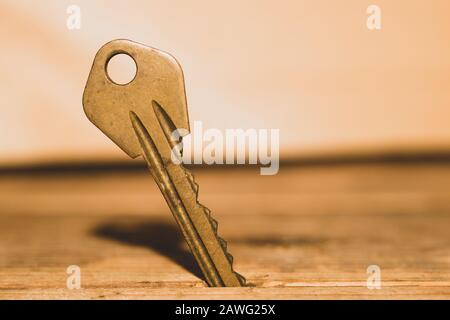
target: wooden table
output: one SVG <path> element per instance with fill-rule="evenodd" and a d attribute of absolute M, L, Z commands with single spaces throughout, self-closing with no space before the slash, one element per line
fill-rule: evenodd
<path fill-rule="evenodd" d="M 50 172 L 23 174 L 3 174 L 0 179 L 0 299 L 80 299 L 186 299 L 371 299 L 450 298 L 450 163 L 392 163 L 286 166 L 275 176 L 260 176 L 257 169 L 202 169 L 195 172 L 200 188 L 200 200 L 212 210 L 213 215 L 219 222 L 219 232 L 227 241 L 235 262 L 235 269 L 247 278 L 248 288 L 208 288 L 202 280 L 197 267 L 180 236 L 172 216 L 149 174 L 141 170 Z M 68 290 L 66 268 L 75 264 L 81 268 L 81 289 Z M 381 268 L 381 289 L 367 289 L 367 267 L 375 264 Z"/>

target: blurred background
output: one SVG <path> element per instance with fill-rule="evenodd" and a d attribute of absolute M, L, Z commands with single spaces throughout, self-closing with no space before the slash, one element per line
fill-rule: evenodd
<path fill-rule="evenodd" d="M 450 19 L 450 0 L 278 0 L 188 0 L 58 0 L 0 0 L 0 299 L 65 298 L 222 298 L 296 299 L 301 298 L 450 298 Z M 200 188 L 199 199 L 219 222 L 219 233 L 228 243 L 228 248 L 235 258 L 234 266 L 254 288 L 210 291 L 206 286 L 165 202 L 142 160 L 133 161 L 87 119 L 82 108 L 82 96 L 94 56 L 102 45 L 116 38 L 125 38 L 171 53 L 183 66 L 190 122 L 203 121 L 203 128 L 280 129 L 280 172 L 274 176 L 261 176 L 257 167 L 203 166 L 192 168 Z M 83 271 L 82 290 L 66 290 L 67 266 L 78 265 Z M 367 267 L 374 265 L 382 268 L 383 290 L 367 289 Z M 134 68 L 126 60 L 110 66 L 112 78 L 125 79 Z M 369 30 L 367 8 L 375 4 L 381 11 L 380 29 Z"/>
<path fill-rule="evenodd" d="M 1 71 L 0 164 L 5 166 L 66 161 L 125 160 L 127 156 L 88 121 L 83 112 L 81 98 L 95 53 L 104 43 L 117 38 L 127 38 L 169 52 L 177 58 L 184 69 L 190 121 L 202 120 L 205 128 L 280 128 L 281 159 L 315 156 L 397 153 L 417 154 L 449 152 L 450 148 L 450 24 L 448 17 L 450 2 L 446 0 L 376 1 L 381 10 L 381 30 L 369 30 L 366 25 L 369 14 L 365 11 L 374 1 L 354 0 L 330 1 L 267 0 L 229 1 L 182 0 L 122 1 L 50 1 L 2 0 L 0 5 Z M 71 15 L 67 10 L 71 4 L 80 7 L 81 29 L 69 29 L 66 22 Z M 127 66 L 118 66 L 118 74 L 127 73 Z"/>

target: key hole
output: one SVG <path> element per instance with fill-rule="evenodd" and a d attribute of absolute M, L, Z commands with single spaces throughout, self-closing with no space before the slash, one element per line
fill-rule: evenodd
<path fill-rule="evenodd" d="M 107 63 L 106 72 L 109 79 L 114 83 L 118 85 L 126 85 L 133 81 L 136 76 L 137 70 L 137 66 L 135 60 L 129 55 L 125 53 L 120 53 L 111 57 Z"/>

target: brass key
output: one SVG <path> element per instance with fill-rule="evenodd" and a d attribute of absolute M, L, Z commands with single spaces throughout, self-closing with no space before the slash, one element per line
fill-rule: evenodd
<path fill-rule="evenodd" d="M 85 89 L 83 97 L 84 110 L 90 121 L 132 158 L 142 155 L 146 161 L 150 171 L 164 197 L 192 252 L 202 271 L 209 286 L 245 286 L 245 279 L 231 268 L 233 259 L 226 249 L 226 242 L 217 235 L 217 222 L 210 216 L 210 210 L 198 202 L 198 187 L 192 175 L 181 165 L 173 162 L 171 156 L 181 141 L 175 140 L 171 134 L 177 129 L 185 129 L 189 132 L 189 125 L 183 75 L 180 66 L 174 58 L 166 53 L 128 40 L 114 40 L 103 46 L 98 52 L 94 60 Z M 106 69 L 109 59 L 118 54 L 127 54 L 135 61 L 137 69 L 135 78 L 127 85 L 118 85 L 109 78 Z"/>

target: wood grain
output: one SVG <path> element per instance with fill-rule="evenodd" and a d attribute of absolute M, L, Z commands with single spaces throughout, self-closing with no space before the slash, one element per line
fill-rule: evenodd
<path fill-rule="evenodd" d="M 235 269 L 248 278 L 249 288 L 208 288 L 202 280 L 198 268 L 187 250 L 170 213 L 149 174 L 144 172 L 91 174 L 11 176 L 0 177 L 0 299 L 188 299 L 416 299 L 450 299 L 450 164 L 428 164 L 388 165 L 369 165 L 314 166 L 282 168 L 278 176 L 259 176 L 257 170 L 202 170 L 196 173 L 201 201 L 212 209 L 213 216 L 219 221 L 219 233 L 228 241 L 229 249 L 235 259 Z M 66 268 L 70 265 L 80 265 L 82 276 L 82 288 L 77 290 L 66 289 Z M 381 290 L 369 290 L 366 285 L 368 265 L 377 265 L 381 268 L 382 286 Z"/>

